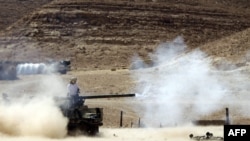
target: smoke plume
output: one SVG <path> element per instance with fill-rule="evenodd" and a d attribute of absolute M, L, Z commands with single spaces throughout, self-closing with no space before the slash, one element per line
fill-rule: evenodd
<path fill-rule="evenodd" d="M 221 75 L 225 72 L 220 72 L 213 67 L 212 66 L 212 59 L 198 49 L 189 52 L 182 37 L 178 37 L 171 42 L 167 42 L 159 45 L 156 50 L 151 56 L 153 64 L 151 67 L 141 68 L 133 71 L 133 76 L 138 83 L 137 88 L 138 97 L 143 101 L 141 106 L 145 108 L 142 119 L 147 125 L 144 126 L 169 126 L 187 124 L 194 119 L 196 119 L 203 115 L 208 115 L 224 106 L 232 106 L 231 102 L 238 98 L 229 94 L 234 92 L 231 85 L 240 86 L 235 83 L 231 83 L 229 84 L 227 80 L 223 80 L 224 75 Z M 245 77 L 242 73 L 236 73 L 237 77 L 234 75 L 228 75 L 228 79 L 233 80 L 236 78 L 240 81 Z M 224 101 L 225 97 L 229 97 Z M 140 64 L 140 66 L 146 66 L 141 64 Z M 241 107 L 244 105 L 238 105 Z"/>

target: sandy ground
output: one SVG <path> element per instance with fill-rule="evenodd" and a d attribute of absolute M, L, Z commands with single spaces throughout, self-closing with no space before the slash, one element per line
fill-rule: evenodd
<path fill-rule="evenodd" d="M 200 136 L 205 135 L 206 132 L 212 132 L 214 136 L 223 136 L 223 127 L 216 127 L 210 126 L 212 127 L 180 127 L 164 128 L 160 128 L 138 129 L 112 129 L 102 128 L 100 133 L 98 136 L 92 137 L 81 136 L 75 137 L 68 137 L 60 139 L 55 139 L 43 137 L 16 137 L 0 136 L 0 139 L 4 141 L 29 141 L 33 140 L 42 141 L 77 141 L 81 140 L 94 141 L 122 141 L 126 140 L 143 141 L 148 140 L 161 141 L 165 141 L 169 140 L 174 141 L 190 141 L 189 136 L 192 132 L 194 135 L 198 135 Z"/>

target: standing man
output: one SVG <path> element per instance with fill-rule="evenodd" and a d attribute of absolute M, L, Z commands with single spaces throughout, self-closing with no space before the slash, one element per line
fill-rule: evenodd
<path fill-rule="evenodd" d="M 70 105 L 68 105 L 72 108 L 75 108 L 79 105 L 81 105 L 81 100 L 79 98 L 80 89 L 79 88 L 76 82 L 77 82 L 77 78 L 76 77 L 72 77 L 70 80 L 70 82 L 67 86 L 67 95 L 70 99 Z"/>
<path fill-rule="evenodd" d="M 70 82 L 67 86 L 67 96 L 68 96 L 70 100 L 68 113 L 66 114 L 74 114 L 78 116 L 80 118 L 82 117 L 81 113 L 77 108 L 83 104 L 83 99 L 82 101 L 79 97 L 80 90 L 77 84 L 77 79 L 76 77 L 72 77 L 70 80 Z"/>
<path fill-rule="evenodd" d="M 68 89 L 67 96 L 72 97 L 78 97 L 80 92 L 80 90 L 76 82 L 77 82 L 77 78 L 76 77 L 72 77 L 70 80 L 70 82 L 67 86 L 67 91 Z"/>

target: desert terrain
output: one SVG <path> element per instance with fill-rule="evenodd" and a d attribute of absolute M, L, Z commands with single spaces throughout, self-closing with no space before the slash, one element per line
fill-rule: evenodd
<path fill-rule="evenodd" d="M 245 0 L 225 0 L 221 1 L 213 0 L 184 0 L 172 1 L 154 0 L 150 1 L 146 0 L 95 0 L 91 1 L 85 0 L 13 0 L 6 2 L 1 0 L 0 37 L 0 61 L 18 61 L 32 63 L 46 62 L 52 60 L 71 60 L 71 70 L 64 75 L 60 74 L 46 74 L 18 75 L 18 80 L 0 80 L 0 93 L 6 93 L 15 100 L 15 104 L 7 106 L 0 102 L 0 138 L 5 141 L 20 140 L 138 140 L 189 140 L 189 134 L 202 135 L 209 131 L 219 136 L 223 136 L 223 124 L 218 125 L 217 120 L 225 120 L 225 108 L 229 108 L 230 124 L 249 124 L 250 116 L 249 102 L 250 80 L 249 50 L 250 46 L 250 3 Z M 66 84 L 72 76 L 77 76 L 82 95 L 95 95 L 124 94 L 135 93 L 136 97 L 120 98 L 96 99 L 86 100 L 85 104 L 91 107 L 104 107 L 104 124 L 100 129 L 100 133 L 95 137 L 80 136 L 76 137 L 65 136 L 67 119 L 61 115 L 57 108 L 48 98 L 52 96 L 66 96 Z M 209 126 L 193 125 L 194 120 L 204 120 L 211 121 Z M 23 99 L 30 96 L 36 96 L 33 102 L 28 103 Z M 124 112 L 124 120 L 121 128 L 120 124 L 120 111 Z"/>

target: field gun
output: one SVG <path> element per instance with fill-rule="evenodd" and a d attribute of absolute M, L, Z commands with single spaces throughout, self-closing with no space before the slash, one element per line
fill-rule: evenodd
<path fill-rule="evenodd" d="M 110 98 L 133 97 L 135 96 L 135 94 L 120 94 L 118 95 L 105 95 L 85 96 L 68 97 L 60 98 L 56 97 L 56 101 L 59 102 L 59 106 L 64 116 L 68 118 L 68 123 L 67 127 L 68 133 L 69 135 L 73 135 L 80 132 L 82 134 L 90 135 L 94 135 L 98 133 L 99 131 L 99 127 L 103 125 L 103 108 L 98 107 L 92 108 L 90 108 L 86 105 L 84 105 L 85 100 L 88 99 Z"/>

